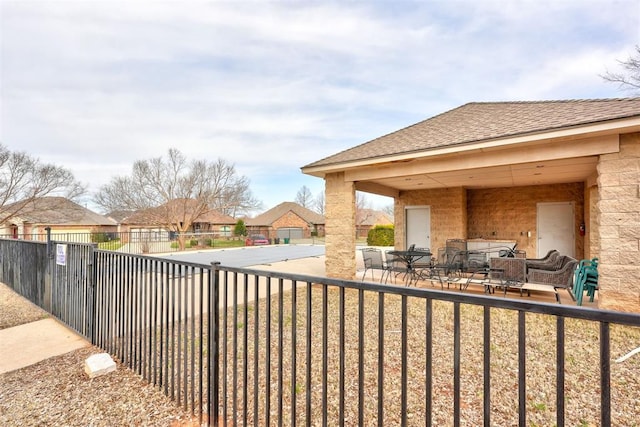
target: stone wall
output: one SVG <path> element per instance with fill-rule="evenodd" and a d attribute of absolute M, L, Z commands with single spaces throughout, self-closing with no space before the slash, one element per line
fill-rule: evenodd
<path fill-rule="evenodd" d="M 597 202 L 598 212 L 598 240 L 600 245 L 599 284 L 599 308 L 640 312 L 640 133 L 621 135 L 619 153 L 601 155 L 598 164 L 598 176 L 599 198 Z"/>
<path fill-rule="evenodd" d="M 599 216 L 597 207 L 599 199 L 599 190 L 597 185 L 585 188 L 585 213 L 586 234 L 585 237 L 585 258 L 591 259 L 599 256 L 600 249 L 599 236 L 598 229 L 599 231 Z"/>
<path fill-rule="evenodd" d="M 580 223 L 584 221 L 584 183 L 562 184 L 488 189 L 468 190 L 468 237 L 516 241 L 518 249 L 526 251 L 528 257 L 533 258 L 537 257 L 537 203 L 573 201 L 575 205 L 575 225 L 576 229 L 575 256 L 579 259 L 584 258 L 584 238 L 579 235 L 578 227 Z M 530 237 L 526 232 L 532 232 Z"/>
<path fill-rule="evenodd" d="M 344 173 L 328 174 L 325 178 L 325 227 L 326 233 L 325 246 L 326 259 L 325 264 L 327 278 L 355 279 L 356 268 L 355 249 L 356 242 L 355 231 L 355 186 L 353 182 L 344 182 Z"/>

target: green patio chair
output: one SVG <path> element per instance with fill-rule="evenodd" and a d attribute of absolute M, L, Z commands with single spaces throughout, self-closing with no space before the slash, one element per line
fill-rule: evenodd
<path fill-rule="evenodd" d="M 595 293 L 598 288 L 598 272 L 597 270 L 598 258 L 594 258 L 590 260 L 581 260 L 575 274 L 574 286 L 572 290 L 578 307 L 582 305 L 584 294 L 586 292 L 590 302 L 594 302 Z"/>

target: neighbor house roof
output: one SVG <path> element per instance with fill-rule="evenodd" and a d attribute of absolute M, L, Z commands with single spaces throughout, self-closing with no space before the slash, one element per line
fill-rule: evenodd
<path fill-rule="evenodd" d="M 215 210 L 210 211 L 206 212 L 201 215 L 197 218 L 195 222 L 203 223 L 216 224 L 236 224 L 237 220 L 232 217 Z"/>
<path fill-rule="evenodd" d="M 35 225 L 75 225 L 110 226 L 117 225 L 114 220 L 94 212 L 70 200 L 63 197 L 41 197 L 29 201 L 18 212 L 12 221 L 18 220 Z M 15 204 L 4 207 L 10 211 Z"/>
<path fill-rule="evenodd" d="M 169 216 L 177 221 L 181 218 L 189 217 L 193 215 L 196 209 L 202 209 L 197 200 L 180 198 L 182 199 L 174 199 L 160 206 L 152 208 L 136 211 L 122 219 L 121 223 L 128 224 L 149 224 L 157 222 L 157 218 L 161 218 L 165 219 Z M 233 217 L 223 214 L 216 210 L 211 209 L 203 212 L 196 217 L 192 222 L 215 224 L 235 224 L 236 220 Z"/>
<path fill-rule="evenodd" d="M 467 104 L 394 132 L 307 165 L 303 169 L 325 166 L 423 151 L 480 142 L 489 140 L 534 134 L 616 120 L 640 117 L 640 98 L 577 100 L 523 102 L 476 102 Z"/>
<path fill-rule="evenodd" d="M 114 220 L 119 223 L 121 223 L 126 220 L 126 218 L 134 213 L 136 211 L 124 210 L 115 210 L 117 211 L 112 211 L 104 215 Z"/>
<path fill-rule="evenodd" d="M 364 208 L 356 210 L 356 224 L 364 226 L 387 225 L 393 225 L 393 220 L 384 212 L 377 210 Z"/>
<path fill-rule="evenodd" d="M 324 224 L 325 222 L 324 216 L 310 210 L 294 202 L 284 202 L 271 209 L 253 218 L 246 220 L 246 225 L 251 226 L 269 226 L 290 211 L 297 215 L 309 223 L 314 224 Z"/>

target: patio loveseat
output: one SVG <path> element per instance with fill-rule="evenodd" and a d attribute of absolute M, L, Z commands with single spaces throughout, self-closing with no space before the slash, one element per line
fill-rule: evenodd
<path fill-rule="evenodd" d="M 537 283 L 547 285 L 551 285 L 556 289 L 566 289 L 570 291 L 573 285 L 573 279 L 576 268 L 578 264 L 577 260 L 569 256 L 561 255 L 557 259 L 551 266 L 543 266 L 546 268 L 529 268 L 527 271 L 527 281 L 531 283 Z M 572 297 L 573 298 L 572 292 L 569 292 Z"/>

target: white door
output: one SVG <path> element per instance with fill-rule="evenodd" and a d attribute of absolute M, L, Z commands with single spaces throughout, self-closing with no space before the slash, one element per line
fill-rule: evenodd
<path fill-rule="evenodd" d="M 406 228 L 406 246 L 407 248 L 412 245 L 422 248 L 430 248 L 430 206 L 409 206 L 405 208 Z"/>
<path fill-rule="evenodd" d="M 537 250 L 537 256 L 542 257 L 547 254 L 549 250 L 555 249 L 559 251 L 561 255 L 568 255 L 574 258 L 575 244 L 575 215 L 574 202 L 560 202 L 556 203 L 537 203 L 537 235 L 538 239 Z"/>

